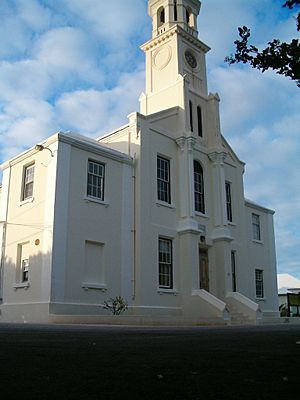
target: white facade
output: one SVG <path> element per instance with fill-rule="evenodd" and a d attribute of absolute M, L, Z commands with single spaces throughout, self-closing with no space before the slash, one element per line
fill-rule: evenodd
<path fill-rule="evenodd" d="M 200 7 L 199 0 L 149 0 L 149 14 L 153 20 L 153 38 L 141 47 L 146 54 L 146 91 L 140 97 L 141 113 L 131 113 L 127 125 L 97 140 L 61 132 L 49 138 L 38 147 L 27 151 L 2 165 L 3 175 L 0 215 L 3 227 L 1 274 L 2 290 L 1 321 L 34 321 L 38 322 L 78 320 L 90 315 L 108 315 L 99 305 L 110 298 L 121 295 L 130 304 L 126 315 L 134 321 L 152 321 L 233 322 L 256 323 L 259 318 L 278 315 L 275 248 L 273 226 L 273 212 L 244 199 L 243 180 L 244 166 L 221 134 L 218 95 L 207 93 L 205 55 L 209 48 L 198 39 L 196 22 Z"/>

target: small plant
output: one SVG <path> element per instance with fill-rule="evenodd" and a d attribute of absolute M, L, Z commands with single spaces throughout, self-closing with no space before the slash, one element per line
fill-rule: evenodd
<path fill-rule="evenodd" d="M 114 315 L 120 315 L 125 312 L 128 308 L 128 303 L 120 296 L 116 296 L 115 298 L 111 298 L 107 301 L 104 301 L 104 305 L 102 307 L 107 310 L 111 312 Z"/>

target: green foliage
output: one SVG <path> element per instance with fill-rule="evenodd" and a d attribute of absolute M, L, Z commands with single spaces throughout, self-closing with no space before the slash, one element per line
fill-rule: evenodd
<path fill-rule="evenodd" d="M 292 39 L 290 43 L 281 42 L 277 38 L 267 44 L 269 45 L 261 51 L 255 46 L 248 43 L 251 33 L 250 29 L 245 26 L 237 28 L 241 39 L 234 42 L 236 46 L 236 53 L 225 58 L 225 61 L 229 64 L 240 63 L 249 64 L 253 67 L 263 72 L 269 69 L 273 69 L 277 73 L 288 77 L 295 81 L 298 87 L 300 87 L 300 44 L 298 39 Z M 295 7 L 300 7 L 300 0 L 289 0 L 282 6 L 291 9 Z M 300 31 L 300 11 L 297 17 L 297 30 Z"/>
<path fill-rule="evenodd" d="M 120 315 L 124 313 L 128 308 L 128 303 L 120 296 L 116 296 L 115 298 L 111 298 L 107 301 L 104 301 L 104 303 L 103 308 L 110 311 L 113 315 Z"/>

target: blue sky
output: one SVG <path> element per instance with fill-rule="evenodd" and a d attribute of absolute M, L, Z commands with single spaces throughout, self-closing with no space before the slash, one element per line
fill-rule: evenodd
<path fill-rule="evenodd" d="M 151 37 L 151 21 L 147 14 L 147 0 L 0 0 L 0 163 L 57 131 L 71 130 L 93 137 L 99 136 L 125 123 L 128 114 L 139 109 L 138 98 L 144 87 L 144 56 L 138 47 Z M 278 268 L 278 273 L 288 273 L 300 279 L 300 92 L 295 83 L 272 72 L 261 73 L 243 65 L 227 66 L 223 61 L 225 56 L 232 52 L 238 26 L 245 25 L 252 28 L 254 44 L 261 45 L 274 38 L 289 40 L 297 35 L 294 15 L 281 7 L 283 0 L 203 0 L 201 13 L 198 21 L 199 37 L 212 48 L 207 58 L 209 90 L 220 94 L 222 132 L 242 160 L 246 162 L 245 183 L 246 197 L 276 211 L 275 220 Z"/>

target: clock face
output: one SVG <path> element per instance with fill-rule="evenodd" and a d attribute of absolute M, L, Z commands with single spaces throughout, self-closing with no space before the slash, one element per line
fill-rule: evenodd
<path fill-rule="evenodd" d="M 188 49 L 185 53 L 185 58 L 190 67 L 194 69 L 195 68 L 197 67 L 197 62 L 196 58 L 193 53 L 189 50 Z"/>

